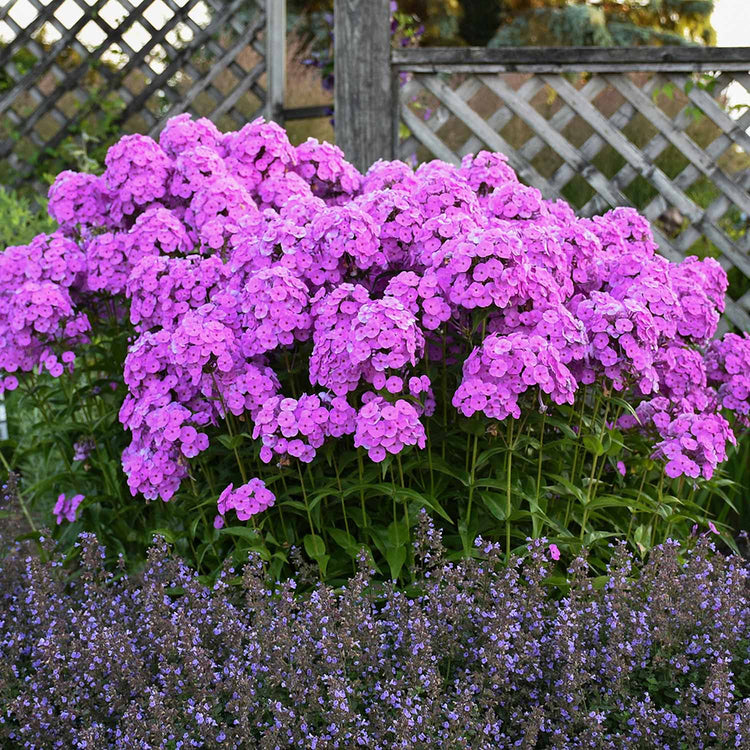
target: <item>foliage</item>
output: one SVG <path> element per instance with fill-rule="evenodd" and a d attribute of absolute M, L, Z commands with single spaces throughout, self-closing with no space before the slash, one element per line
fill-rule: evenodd
<path fill-rule="evenodd" d="M 105 574 L 100 563 L 106 554 L 89 534 L 79 537 L 73 557 L 63 558 L 45 540 L 41 558 L 21 544 L 0 564 L 0 737 L 4 746 L 173 747 L 191 744 L 208 748 L 243 747 L 498 748 L 526 741 L 529 747 L 664 748 L 747 747 L 750 740 L 750 608 L 747 567 L 740 558 L 717 557 L 705 536 L 681 546 L 671 541 L 655 549 L 643 565 L 618 544 L 606 579 L 589 579 L 585 555 L 574 560 L 567 571 L 554 562 L 556 551 L 541 539 L 529 545 L 526 559 L 505 567 L 499 546 L 477 541 L 477 559 L 448 564 L 439 533 L 422 519 L 414 551 L 416 576 L 408 591 L 375 583 L 365 557 L 359 557 L 357 574 L 339 590 L 311 583 L 309 570 L 282 584 L 266 583 L 267 570 L 254 555 L 241 571 L 226 569 L 212 588 L 200 583 L 193 571 L 170 555 L 162 539 L 150 552 L 147 569 L 138 577 Z"/>
<path fill-rule="evenodd" d="M 530 45 L 537 46 L 629 46 L 700 43 L 710 45 L 715 43 L 715 33 L 711 25 L 710 17 L 713 10 L 713 0 L 660 0 L 656 2 L 644 3 L 639 0 L 617 0 L 602 3 L 570 2 L 566 0 L 500 0 L 500 24 L 497 33 L 489 43 L 489 47 Z"/>
<path fill-rule="evenodd" d="M 224 136 L 210 122 L 181 116 L 170 121 L 158 143 L 144 136 L 125 136 L 108 153 L 103 177 L 65 171 L 51 187 L 49 209 L 62 228 L 0 255 L 3 387 L 9 392 L 12 438 L 0 454 L 22 477 L 22 495 L 35 528 L 48 521 L 58 500 L 59 535 L 70 543 L 82 528 L 96 532 L 109 548 L 136 563 L 157 528 L 203 572 L 217 570 L 227 555 L 258 550 L 280 576 L 292 545 L 302 546 L 324 577 L 343 579 L 363 543 L 384 576 L 409 579 L 410 534 L 419 510 L 428 507 L 443 526 L 453 555 L 469 555 L 476 535 L 503 540 L 507 555 L 544 534 L 569 556 L 588 546 L 595 566 L 609 559 L 608 539 L 620 535 L 642 554 L 671 534 L 684 538 L 713 518 L 732 523 L 731 482 L 720 473 L 729 446 L 747 423 L 750 338 L 730 335 L 709 345 L 722 309 L 727 277 L 715 261 L 691 258 L 676 266 L 657 256 L 648 224 L 630 208 L 590 220 L 520 184 L 502 156 L 483 152 L 456 168 L 434 161 L 413 172 L 406 164 L 378 162 L 362 177 L 334 146 L 310 141 L 293 148 L 280 127 L 259 120 Z M 128 499 L 119 462 L 132 494 L 155 502 Z M 77 494 L 86 497 L 74 513 L 67 506 Z"/>
<path fill-rule="evenodd" d="M 26 244 L 35 236 L 44 232 L 55 231 L 55 222 L 47 215 L 46 206 L 42 209 L 36 209 L 32 206 L 31 201 L 22 197 L 14 191 L 10 191 L 0 188 L 0 245 L 4 248 L 12 244 Z"/>

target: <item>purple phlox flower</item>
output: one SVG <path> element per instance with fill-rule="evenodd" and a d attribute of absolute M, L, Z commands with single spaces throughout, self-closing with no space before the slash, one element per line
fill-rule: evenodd
<path fill-rule="evenodd" d="M 60 494 L 53 509 L 53 513 L 56 517 L 56 522 L 59 526 L 64 519 L 71 523 L 76 520 L 76 513 L 79 506 L 86 496 L 81 494 L 77 494 L 68 499 L 65 494 Z"/>
<path fill-rule="evenodd" d="M 223 518 L 229 510 L 235 510 L 238 519 L 243 522 L 272 506 L 275 501 L 275 497 L 262 480 L 255 477 L 235 490 L 233 484 L 229 484 L 222 492 L 218 498 L 217 505 L 220 516 L 214 522 L 215 528 L 221 528 L 223 524 Z"/>

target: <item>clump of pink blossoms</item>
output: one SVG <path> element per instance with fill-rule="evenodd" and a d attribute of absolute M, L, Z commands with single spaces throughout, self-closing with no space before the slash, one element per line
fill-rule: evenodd
<path fill-rule="evenodd" d="M 327 440 L 350 440 L 374 461 L 426 444 L 426 423 L 442 394 L 463 418 L 481 412 L 490 420 L 518 419 L 522 410 L 572 403 L 579 386 L 596 384 L 622 392 L 639 415 L 621 417 L 621 428 L 643 431 L 669 476 L 710 477 L 734 437 L 726 417 L 750 420 L 750 338 L 729 334 L 711 343 L 723 308 L 727 277 L 716 261 L 689 258 L 677 266 L 660 258 L 648 222 L 633 209 L 618 208 L 593 219 L 578 218 L 565 201 L 548 202 L 537 189 L 521 184 L 502 154 L 466 155 L 459 167 L 432 160 L 415 171 L 404 162 L 377 162 L 362 176 L 335 146 L 311 140 L 295 148 L 279 126 L 259 119 L 224 135 L 210 121 L 181 115 L 167 122 L 158 142 L 143 135 L 125 136 L 110 149 L 102 177 L 63 171 L 51 186 L 49 209 L 61 230 L 0 254 L 0 391 L 15 389 L 24 373 L 45 370 L 55 378 L 74 368 L 77 350 L 87 344 L 93 310 L 127 310 L 134 330 L 123 372 L 128 391 L 119 416 L 133 440 L 121 458 L 132 493 L 169 501 L 190 474 L 190 462 L 211 445 L 229 417 L 245 423 L 263 462 L 312 461 Z M 228 486 L 219 499 L 219 524 L 231 508 L 242 521 L 272 505 L 273 495 L 258 478 L 237 489 Z M 426 368 L 444 360 L 462 367 L 460 382 L 432 382 Z M 298 381 L 290 393 L 290 371 Z"/>

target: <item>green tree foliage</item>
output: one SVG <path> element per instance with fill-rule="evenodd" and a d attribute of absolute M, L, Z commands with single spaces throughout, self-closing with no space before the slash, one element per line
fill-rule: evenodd
<path fill-rule="evenodd" d="M 597 2 L 574 2 L 570 0 L 500 0 L 500 27 L 489 43 L 491 47 L 528 45 L 549 46 L 629 46 L 679 44 L 715 44 L 715 33 L 711 25 L 710 17 L 713 10 L 713 0 L 601 0 Z"/>
<path fill-rule="evenodd" d="M 417 15 L 425 24 L 424 44 L 461 44 L 499 46 L 628 46 L 695 43 L 715 44 L 715 33 L 710 22 L 714 0 L 551 0 L 399 0 L 400 10 Z"/>

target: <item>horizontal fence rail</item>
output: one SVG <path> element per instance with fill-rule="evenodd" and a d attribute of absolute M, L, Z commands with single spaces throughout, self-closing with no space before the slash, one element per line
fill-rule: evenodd
<path fill-rule="evenodd" d="M 391 59 L 393 79 L 401 81 L 392 130 L 400 133 L 396 156 L 414 162 L 436 157 L 457 165 L 464 155 L 483 149 L 503 152 L 522 180 L 540 189 L 547 199 L 565 198 L 584 216 L 598 214 L 620 205 L 635 205 L 652 223 L 662 254 L 678 262 L 689 254 L 714 255 L 730 274 L 732 296 L 727 299 L 727 318 L 741 329 L 750 330 L 750 135 L 750 48 L 563 48 L 510 48 L 506 49 L 432 48 L 394 50 Z"/>

